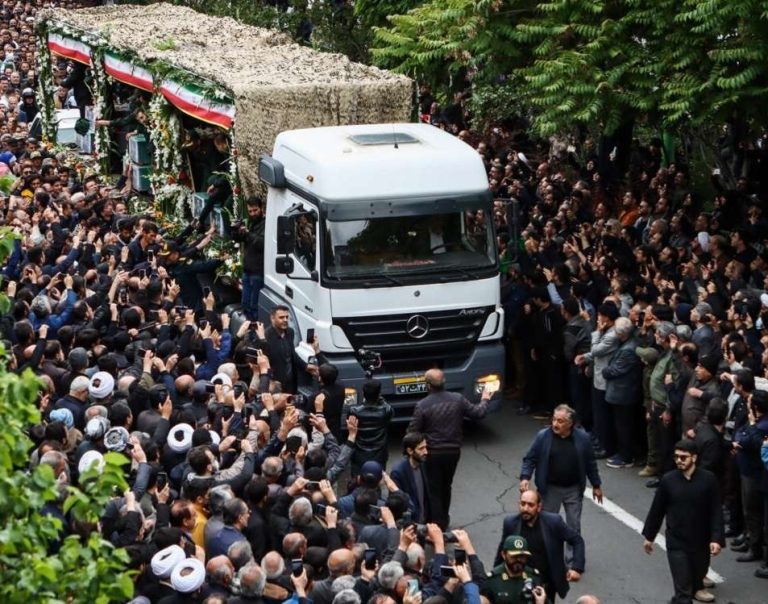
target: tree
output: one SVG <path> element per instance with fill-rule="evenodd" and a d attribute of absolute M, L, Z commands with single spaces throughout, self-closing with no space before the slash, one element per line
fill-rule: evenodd
<path fill-rule="evenodd" d="M 500 0 L 433 0 L 414 8 L 405 14 L 389 16 L 390 27 L 374 27 L 375 43 L 372 53 L 373 60 L 380 65 L 408 75 L 437 87 L 445 84 L 461 73 L 469 73 L 478 86 L 493 83 L 500 76 L 510 73 L 518 65 L 523 52 L 515 43 L 515 16 L 522 9 L 514 7 L 524 2 Z"/>
<path fill-rule="evenodd" d="M 488 86 L 501 77 L 520 82 L 518 95 L 532 110 L 536 129 L 543 135 L 571 129 L 575 124 L 600 125 L 609 134 L 636 117 L 662 128 L 690 128 L 739 116 L 748 122 L 765 123 L 760 101 L 768 91 L 768 0 L 554 0 L 534 3 L 523 0 L 501 0 L 473 2 L 469 0 L 433 0 L 403 15 L 391 16 L 389 27 L 376 30 L 373 56 L 379 64 L 417 77 L 440 78 L 463 67 L 476 71 L 475 86 Z"/>
<path fill-rule="evenodd" d="M 0 417 L 4 418 L 0 437 L 0 601 L 8 603 L 51 602 L 91 602 L 101 604 L 127 601 L 133 595 L 133 582 L 127 570 L 127 556 L 124 550 L 116 549 L 94 530 L 86 536 L 71 535 L 64 538 L 57 553 L 50 552 L 50 544 L 58 540 L 62 526 L 60 520 L 42 513 L 44 506 L 60 499 L 63 487 L 60 480 L 46 464 L 29 471 L 29 453 L 33 445 L 26 432 L 30 426 L 40 422 L 40 413 L 36 404 L 42 384 L 29 368 L 20 376 L 6 369 L 7 352 L 0 346 L 0 382 Z M 114 487 L 123 490 L 127 487 L 121 466 L 127 461 L 121 455 L 110 453 L 105 456 L 106 466 L 100 475 L 94 467 L 81 477 L 82 488 L 66 487 L 63 509 L 83 528 L 94 527 Z M 6 261 L 17 237 L 10 228 L 0 228 L 0 264 Z M 0 298 L 0 311 L 5 312 L 9 307 L 7 297 L 3 294 Z"/>

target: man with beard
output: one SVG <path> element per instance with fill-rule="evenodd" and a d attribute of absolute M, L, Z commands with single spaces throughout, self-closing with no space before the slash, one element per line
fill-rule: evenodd
<path fill-rule="evenodd" d="M 549 601 L 555 602 L 556 595 L 564 599 L 569 589 L 569 582 L 578 582 L 585 567 L 585 544 L 583 538 L 566 524 L 560 515 L 542 511 L 542 502 L 539 493 L 533 490 L 527 490 L 521 493 L 519 504 L 519 514 L 510 515 L 504 520 L 503 531 L 495 562 L 498 566 L 501 562 L 507 536 L 519 536 L 526 540 L 527 548 L 531 555 L 529 565 L 538 570 Z M 570 568 L 566 568 L 564 557 L 564 547 L 566 543 L 571 546 L 573 556 Z"/>
<path fill-rule="evenodd" d="M 529 566 L 531 554 L 528 550 L 528 545 L 525 539 L 518 535 L 510 535 L 504 540 L 501 555 L 504 563 L 498 565 L 491 571 L 483 585 L 484 591 L 492 593 L 496 604 L 515 604 L 532 601 L 530 596 L 537 596 L 537 603 L 545 591 L 542 587 L 541 578 L 537 570 Z"/>
<path fill-rule="evenodd" d="M 390 476 L 400 490 L 408 495 L 411 503 L 409 508 L 412 514 L 412 520 L 417 523 L 424 524 L 429 516 L 429 491 L 424 463 L 428 455 L 427 439 L 421 432 L 409 432 L 404 437 L 402 443 L 404 459 L 395 464 L 390 471 Z"/>
<path fill-rule="evenodd" d="M 723 521 L 719 491 L 716 478 L 711 472 L 697 468 L 697 450 L 694 441 L 682 440 L 675 445 L 674 459 L 677 469 L 663 475 L 642 531 L 645 553 L 652 554 L 653 542 L 666 516 L 666 533 L 667 555 L 674 586 L 673 604 L 690 604 L 693 598 L 702 601 L 713 601 L 711 594 L 702 594 L 703 580 L 709 567 L 710 557 L 719 553 L 724 542 L 723 531 Z"/>

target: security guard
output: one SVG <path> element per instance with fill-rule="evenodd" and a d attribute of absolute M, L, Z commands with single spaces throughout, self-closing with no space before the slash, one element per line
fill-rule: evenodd
<path fill-rule="evenodd" d="M 502 555 L 504 562 L 489 572 L 484 584 L 483 590 L 494 594 L 494 604 L 525 604 L 540 601 L 535 595 L 543 596 L 542 582 L 536 569 L 527 566 L 528 561 L 531 556 L 526 539 L 517 535 L 511 535 L 504 540 Z"/>

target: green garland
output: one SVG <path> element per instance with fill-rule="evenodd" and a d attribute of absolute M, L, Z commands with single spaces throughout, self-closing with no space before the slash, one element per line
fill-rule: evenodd
<path fill-rule="evenodd" d="M 44 134 L 47 140 L 55 141 L 56 132 L 53 96 L 56 91 L 51 66 L 51 55 L 48 45 L 48 33 L 55 32 L 88 45 L 91 49 L 94 84 L 94 119 L 105 119 L 111 107 L 107 101 L 107 75 L 103 66 L 105 54 L 109 52 L 150 72 L 157 88 L 167 79 L 185 87 L 193 86 L 208 101 L 234 105 L 234 94 L 220 84 L 161 60 L 143 61 L 135 51 L 115 47 L 109 42 L 109 31 L 99 34 L 83 30 L 65 23 L 42 21 L 37 24 L 38 48 L 38 65 L 44 122 Z M 151 180 L 155 200 L 141 199 L 133 202 L 132 211 L 152 214 L 168 230 L 174 232 L 181 229 L 190 218 L 188 210 L 193 191 L 179 183 L 179 177 L 184 168 L 178 120 L 175 110 L 158 91 L 153 96 L 148 113 L 151 140 L 155 148 Z M 239 218 L 243 216 L 244 206 L 238 170 L 235 124 L 227 132 L 232 153 L 229 172 L 225 174 L 232 188 L 232 217 Z M 234 242 L 217 239 L 208 252 L 226 260 L 217 275 L 233 278 L 239 277 L 242 265 L 237 246 Z M 108 173 L 109 147 L 110 143 L 107 128 L 97 128 L 95 144 L 96 153 L 104 173 Z"/>

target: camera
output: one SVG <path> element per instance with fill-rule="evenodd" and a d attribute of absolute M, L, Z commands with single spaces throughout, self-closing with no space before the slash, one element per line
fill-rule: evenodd
<path fill-rule="evenodd" d="M 382 367 L 382 361 L 381 354 L 374 351 L 364 349 L 360 349 L 358 352 L 359 361 L 365 372 L 366 378 L 370 379 L 375 371 Z"/>
<path fill-rule="evenodd" d="M 426 525 L 415 524 L 417 537 L 420 542 L 426 541 L 428 533 Z M 445 543 L 457 543 L 457 539 L 453 533 L 449 533 L 443 532 L 443 538 Z"/>
<path fill-rule="evenodd" d="M 521 594 L 521 601 L 527 603 L 534 603 L 534 589 L 533 580 L 530 578 L 526 578 L 521 589 L 520 596 Z"/>

